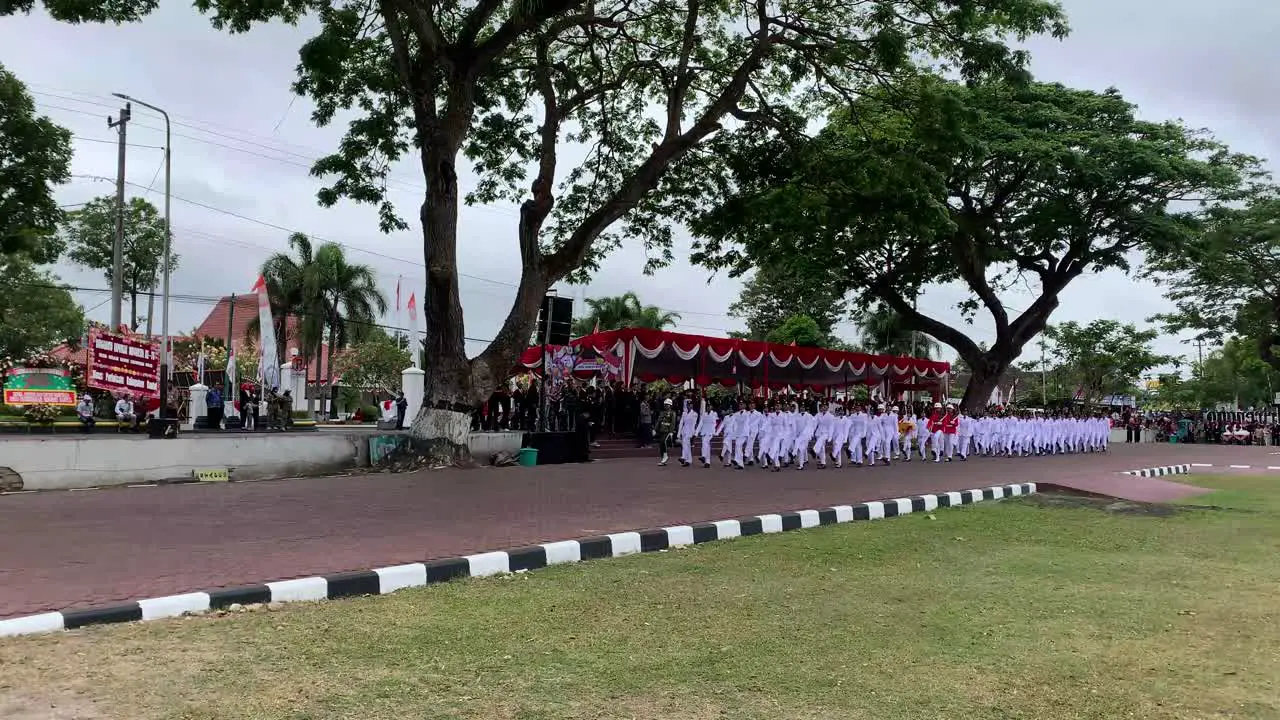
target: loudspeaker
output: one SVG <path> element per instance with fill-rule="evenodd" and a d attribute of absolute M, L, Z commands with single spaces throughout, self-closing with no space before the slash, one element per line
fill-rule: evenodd
<path fill-rule="evenodd" d="M 573 303 L 572 298 L 547 295 L 543 300 L 540 312 L 537 334 L 537 342 L 553 345 L 566 345 L 570 342 L 573 317 Z M 548 333 L 548 321 L 550 325 Z"/>

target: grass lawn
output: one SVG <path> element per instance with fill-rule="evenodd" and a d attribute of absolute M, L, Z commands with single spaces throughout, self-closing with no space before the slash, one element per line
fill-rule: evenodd
<path fill-rule="evenodd" d="M 1280 479 L 1189 477 L 1188 482 L 1222 490 L 1189 502 L 1235 509 L 1184 508 L 1165 515 L 1104 513 L 1100 503 L 1047 504 L 1032 497 L 878 522 L 826 527 L 627 558 L 551 568 L 513 577 L 464 581 L 385 596 L 0 641 L 0 716 L 7 720 L 128 718 L 269 720 L 468 718 L 527 720 L 573 718 L 862 718 L 982 720 L 1096 718 L 1278 718 L 1280 705 Z"/>

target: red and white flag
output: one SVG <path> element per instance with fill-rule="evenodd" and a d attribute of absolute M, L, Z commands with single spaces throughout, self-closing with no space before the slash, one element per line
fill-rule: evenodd
<path fill-rule="evenodd" d="M 407 307 L 409 318 L 409 326 L 408 347 L 412 362 L 412 367 L 419 368 L 419 354 L 418 319 L 416 293 L 411 293 L 407 303 Z"/>
<path fill-rule="evenodd" d="M 259 341 L 260 355 L 258 378 L 264 387 L 277 387 L 280 382 L 280 363 L 276 345 L 275 326 L 270 304 L 270 299 L 264 276 L 260 274 L 251 291 L 258 296 L 258 304 L 260 335 Z M 229 368 L 234 360 L 233 356 L 229 358 Z"/>

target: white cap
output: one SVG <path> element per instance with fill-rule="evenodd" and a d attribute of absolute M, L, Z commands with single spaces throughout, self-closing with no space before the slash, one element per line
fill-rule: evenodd
<path fill-rule="evenodd" d="M 937 402 L 935 402 L 933 406 L 935 408 L 940 408 L 942 407 L 941 403 Z"/>
<path fill-rule="evenodd" d="M 664 402 L 664 405 L 669 406 L 673 405 L 673 402 L 671 398 L 667 398 Z"/>
<path fill-rule="evenodd" d="M 878 410 L 885 410 L 886 408 L 887 407 L 883 404 L 879 404 L 877 407 Z"/>

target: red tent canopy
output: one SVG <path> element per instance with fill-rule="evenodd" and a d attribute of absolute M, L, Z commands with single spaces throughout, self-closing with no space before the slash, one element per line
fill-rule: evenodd
<path fill-rule="evenodd" d="M 600 358 L 619 361 L 622 382 L 629 384 L 635 381 L 650 382 L 659 379 L 680 383 L 691 379 L 702 385 L 718 382 L 726 386 L 743 385 L 776 389 L 809 387 L 817 390 L 854 384 L 877 385 L 887 380 L 895 389 L 916 389 L 934 386 L 949 374 L 950 363 L 909 357 L 874 355 L 819 348 L 799 347 L 747 340 L 718 338 L 646 329 L 631 328 L 597 333 L 572 340 L 570 346 L 580 352 L 592 349 Z M 540 370 L 543 361 L 541 345 L 527 348 L 521 359 L 520 370 Z"/>

